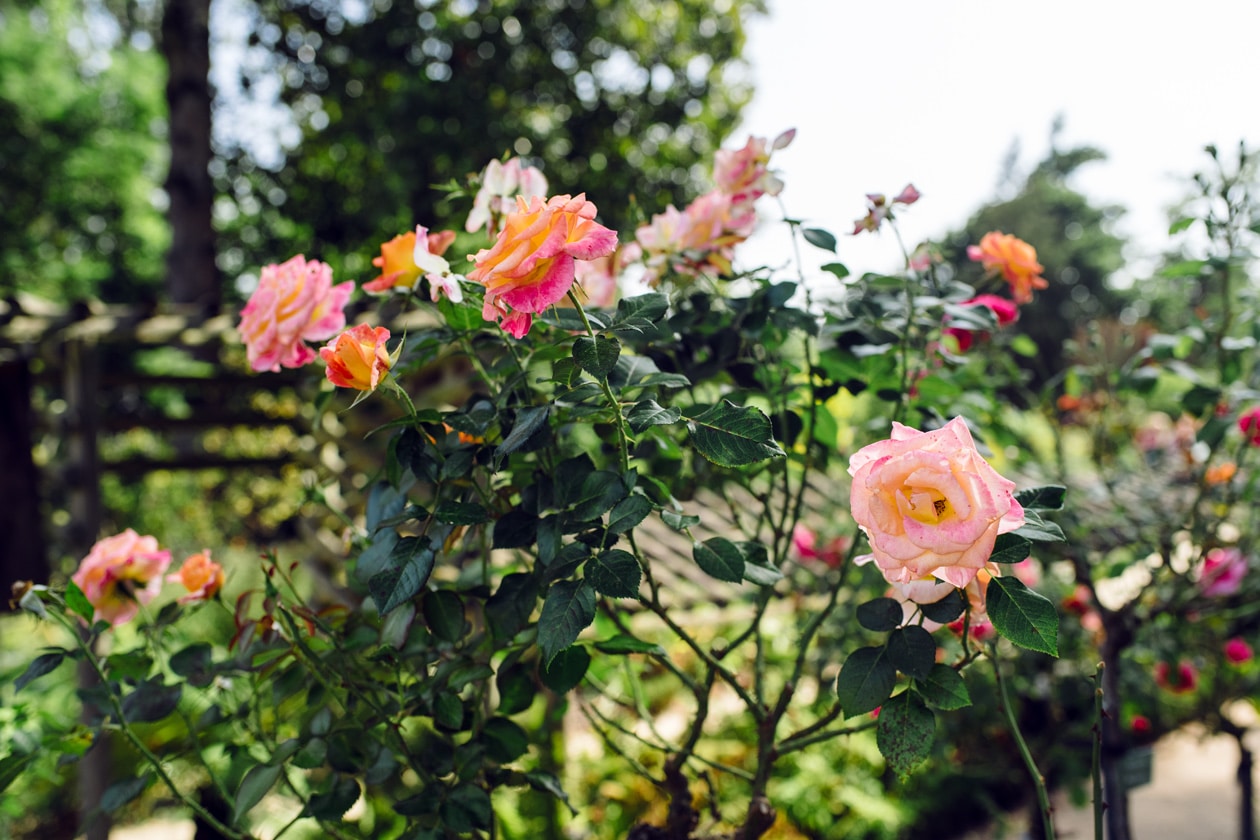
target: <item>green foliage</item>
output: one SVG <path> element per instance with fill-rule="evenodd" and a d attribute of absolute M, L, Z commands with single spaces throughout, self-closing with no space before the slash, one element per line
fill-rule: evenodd
<path fill-rule="evenodd" d="M 522 0 L 486 0 L 469 4 L 368 4 L 358 16 L 325 2 L 262 2 L 252 23 L 257 61 L 244 80 L 252 88 L 262 77 L 285 80 L 281 98 L 304 136 L 299 147 L 286 149 L 283 170 L 250 158 L 247 146 L 229 153 L 221 190 L 235 198 L 240 213 L 223 237 L 243 267 L 260 264 L 281 253 L 318 253 L 351 275 L 371 272 L 365 245 L 436 221 L 440 194 L 433 188 L 482 169 L 489 160 L 517 154 L 542 163 L 553 194 L 585 192 L 612 226 L 621 227 L 681 201 L 698 179 L 697 162 L 710 159 L 749 97 L 749 88 L 732 80 L 745 43 L 745 21 L 762 6 L 757 0 L 734 0 L 716 6 L 706 0 L 535 3 Z M 459 200 L 456 213 L 467 213 L 468 203 Z M 461 228 L 462 214 L 449 226 Z"/>
<path fill-rule="evenodd" d="M 6 2 L 0 32 L 0 120 L 7 128 L 0 137 L 0 167 L 5 185 L 5 199 L 0 204 L 0 295 L 20 290 L 63 302 L 98 295 L 117 302 L 153 299 L 162 276 L 162 258 L 168 237 L 156 196 L 165 173 L 165 154 L 160 127 L 164 109 L 161 58 L 151 49 L 100 41 L 109 30 L 91 25 L 85 5 L 74 0 L 56 0 L 37 4 Z"/>

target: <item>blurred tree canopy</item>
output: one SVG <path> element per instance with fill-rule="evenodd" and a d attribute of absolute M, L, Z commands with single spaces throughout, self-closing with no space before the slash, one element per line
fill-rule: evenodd
<path fill-rule="evenodd" d="M 368 271 L 376 244 L 429 218 L 444 194 L 432 187 L 480 170 L 490 159 L 519 153 L 544 166 L 553 192 L 587 192 L 609 225 L 623 226 L 687 197 L 752 92 L 741 61 L 747 16 L 764 10 L 762 0 L 265 0 L 260 3 L 215 0 L 218 29 L 215 112 L 215 226 L 219 229 L 218 264 L 227 280 L 300 251 L 333 262 L 345 276 Z M 0 0 L 0 121 L 12 128 L 1 136 L 0 294 L 22 288 L 62 300 L 95 295 L 117 302 L 161 295 L 164 253 L 172 240 L 162 188 L 170 159 L 160 28 L 166 4 L 110 0 Z M 245 44 L 222 32 L 243 27 Z"/>
<path fill-rule="evenodd" d="M 966 246 L 978 243 L 985 233 L 996 230 L 1015 235 L 1034 246 L 1050 286 L 1036 292 L 1033 302 L 1021 307 L 1020 319 L 1012 328 L 1030 337 L 1037 346 L 1037 355 L 1026 361 L 1034 386 L 1041 386 L 1063 368 L 1064 344 L 1085 321 L 1119 313 L 1124 303 L 1123 295 L 1108 283 L 1110 276 L 1123 265 L 1123 240 L 1110 232 L 1110 224 L 1124 212 L 1119 206 L 1097 207 L 1069 184 L 1072 175 L 1084 164 L 1105 159 L 1105 154 L 1096 148 L 1082 147 L 1060 150 L 1053 141 L 1060 127 L 1056 122 L 1048 155 L 1032 169 L 1010 198 L 985 205 L 971 217 L 961 229 L 947 234 L 941 243 L 946 263 L 958 266 L 959 280 L 979 286 L 983 268 L 967 259 Z M 1006 182 L 1017 183 L 1013 159 L 1007 163 Z"/>
<path fill-rule="evenodd" d="M 255 7 L 249 45 L 257 58 L 241 63 L 244 94 L 276 77 L 284 81 L 280 95 L 301 130 L 301 144 L 286 153 L 284 166 L 268 168 L 243 135 L 227 138 L 221 190 L 237 199 L 221 265 L 230 274 L 301 249 L 337 263 L 349 272 L 365 271 L 376 244 L 431 218 L 443 194 L 432 187 L 477 172 L 491 159 L 513 154 L 529 157 L 544 169 L 553 193 L 586 192 L 599 208 L 604 223 L 619 227 L 686 197 L 752 92 L 739 73 L 746 15 L 762 9 L 760 0 L 477 0 L 347 3 L 336 0 L 266 0 Z"/>
<path fill-rule="evenodd" d="M 0 124 L 6 128 L 0 134 L 0 295 L 23 289 L 58 301 L 96 295 L 120 302 L 157 296 L 164 251 L 169 240 L 160 188 L 167 167 L 161 58 L 143 38 L 134 43 L 119 22 L 100 10 L 91 15 L 79 0 L 0 0 Z"/>

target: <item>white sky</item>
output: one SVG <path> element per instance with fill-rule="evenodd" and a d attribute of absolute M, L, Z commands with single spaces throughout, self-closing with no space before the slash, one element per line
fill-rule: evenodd
<path fill-rule="evenodd" d="M 898 217 L 908 247 L 961 225 L 976 208 L 994 197 L 1003 158 L 1017 138 L 1025 171 L 1045 154 L 1054 116 L 1066 117 L 1059 147 L 1094 144 L 1110 157 L 1082 168 L 1073 185 L 1099 203 L 1121 203 L 1129 209 L 1116 230 L 1132 239 L 1131 261 L 1154 253 L 1167 243 L 1167 207 L 1187 194 L 1189 176 L 1209 163 L 1202 146 L 1212 142 L 1232 157 L 1239 140 L 1260 145 L 1260 3 L 1255 0 L 1145 0 L 1063 0 L 1053 3 L 1024 0 L 769 0 L 770 14 L 752 21 L 747 52 L 757 91 L 729 145 L 741 144 L 746 133 L 772 138 L 788 126 L 799 129 L 793 146 L 776 154 L 773 163 L 787 185 L 782 196 L 789 214 L 832 231 L 840 238 L 840 260 L 855 272 L 896 268 L 899 256 L 892 237 L 845 236 L 865 210 L 865 192 L 895 193 L 912 181 L 924 197 Z M 782 244 L 760 233 L 740 259 L 747 264 L 783 262 Z"/>

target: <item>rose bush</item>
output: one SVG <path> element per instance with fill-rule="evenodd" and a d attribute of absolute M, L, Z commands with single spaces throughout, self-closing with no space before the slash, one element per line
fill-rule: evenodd
<path fill-rule="evenodd" d="M 953 371 L 983 367 L 980 354 L 960 360 L 941 341 L 950 327 L 992 328 L 1010 302 L 977 305 L 977 291 L 905 256 L 905 276 L 855 276 L 834 260 L 822 270 L 844 284 L 835 307 L 815 306 L 807 286 L 767 269 L 736 272 L 736 247 L 751 233 L 758 201 L 783 189 L 770 164 L 792 136 L 756 139 L 718 158 L 712 187 L 681 212 L 667 208 L 621 241 L 585 196 L 532 194 L 544 182 L 523 165 L 487 167 L 461 241 L 422 225 L 383 244 L 365 291 L 418 309 L 402 342 L 384 325 L 344 326 L 348 284 L 333 285 L 329 266 L 299 258 L 265 268 L 239 328 L 250 368 L 271 370 L 320 359 L 330 386 L 375 400 L 380 467 L 366 477 L 366 506 L 346 521 L 346 554 L 322 602 L 304 593 L 297 564 L 268 551 L 260 586 L 224 595 L 225 575 L 206 550 L 189 558 L 177 576 L 184 591 L 142 626 L 143 645 L 98 653 L 111 624 L 134 613 L 166 568 L 145 541 L 149 565 L 105 578 L 93 556 L 64 588 L 32 590 L 50 616 L 92 621 L 90 637 L 51 652 L 21 678 L 23 687 L 69 657 L 89 663 L 102 685 L 88 700 L 145 762 L 107 800 L 119 808 L 157 782 L 187 810 L 228 838 L 256 836 L 262 800 L 325 835 L 430 838 L 466 835 L 528 836 L 520 815 L 546 796 L 567 804 L 578 770 L 557 765 L 565 704 L 584 720 L 585 733 L 646 778 L 656 793 L 619 831 L 687 838 L 705 833 L 695 793 L 714 781 L 713 820 L 751 840 L 771 830 L 800 754 L 851 738 L 882 762 L 867 779 L 904 778 L 932 756 L 936 722 L 971 705 L 976 662 L 987 662 L 999 684 L 1018 647 L 1053 656 L 1058 651 L 1056 610 L 1012 569 L 1058 535 L 1041 516 L 1062 506 L 1062 487 L 1016 487 L 981 456 L 962 416 L 978 404 L 947 386 Z M 171 629 L 204 600 L 232 622 L 223 639 L 171 642 Z M 472 379 L 453 401 L 418 386 L 456 357 Z M 889 203 L 872 201 L 878 228 L 921 197 L 909 186 Z M 1009 760 L 1024 765 L 1049 823 L 1047 792 L 1029 751 L 1011 748 Z M 835 235 L 788 220 L 793 236 L 834 255 Z M 178 731 L 157 756 L 137 727 L 162 721 Z M 1001 701 L 1009 744 L 1023 744 L 1012 702 Z M 830 523 L 822 546 L 800 527 L 806 517 Z M 573 819 L 597 832 L 602 817 L 593 803 Z M 879 574 L 858 559 L 864 537 Z M 697 617 L 717 603 L 725 609 L 715 621 Z"/>

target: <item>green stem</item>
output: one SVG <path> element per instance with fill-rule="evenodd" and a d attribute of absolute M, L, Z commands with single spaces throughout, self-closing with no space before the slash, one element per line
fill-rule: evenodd
<path fill-rule="evenodd" d="M 1095 840 L 1103 840 L 1103 815 L 1104 807 L 1102 777 L 1101 773 L 1102 719 L 1103 713 L 1102 704 L 1103 692 L 1100 678 L 1105 664 L 1100 662 L 1093 677 L 1095 701 L 1095 718 L 1091 770 L 1093 801 L 1094 835 Z"/>
<path fill-rule="evenodd" d="M 173 795 L 219 833 L 235 840 L 253 840 L 252 836 L 220 821 L 197 801 L 179 789 L 167 772 L 158 757 L 152 753 L 127 722 L 120 700 L 109 679 L 94 652 L 65 616 L 54 610 L 50 612 L 68 631 L 106 689 L 112 707 L 120 729 L 138 752 L 153 768 L 160 780 L 166 785 Z"/>
<path fill-rule="evenodd" d="M 1044 777 L 1039 771 L 1029 748 L 1019 728 L 996 655 L 996 650 L 991 648 L 988 656 L 993 665 L 1001 703 L 1009 725 L 1022 759 L 1033 781 L 1036 792 L 1043 823 L 1043 832 L 1045 840 L 1054 840 L 1055 836 L 1052 818 L 1052 808 Z"/>
<path fill-rule="evenodd" d="M 602 391 L 608 401 L 613 413 L 618 435 L 618 445 L 621 468 L 623 474 L 629 470 L 629 439 L 625 430 L 625 423 L 621 409 L 621 405 L 608 382 L 607 376 L 597 378 Z M 596 340 L 596 333 L 592 326 L 576 293 L 570 288 L 568 296 L 585 328 L 588 335 L 592 340 Z"/>

